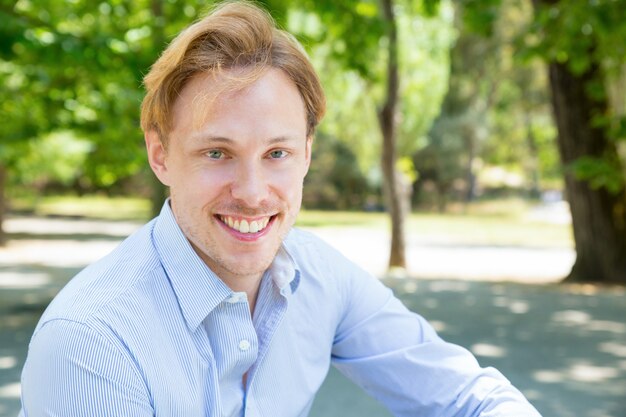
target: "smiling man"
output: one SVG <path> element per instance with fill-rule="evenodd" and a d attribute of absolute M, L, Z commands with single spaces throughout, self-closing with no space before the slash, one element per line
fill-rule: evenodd
<path fill-rule="evenodd" d="M 244 416 L 289 417 L 306 416 L 331 363 L 398 416 L 536 416 L 540 415 L 497 370 L 480 367 L 469 351 L 441 340 L 424 318 L 409 311 L 381 283 L 310 234 L 292 228 L 301 205 L 303 181 L 310 164 L 313 135 L 326 107 L 317 75 L 294 38 L 275 28 L 270 16 L 252 4 L 237 2 L 224 4 L 180 34 L 157 61 L 145 79 L 147 93 L 142 106 L 142 121 L 150 166 L 171 193 L 159 216 L 123 242 L 116 250 L 72 279 L 46 310 L 33 335 L 22 378 L 22 414 L 26 416 Z"/>
<path fill-rule="evenodd" d="M 146 141 L 150 163 L 157 176 L 171 191 L 170 206 L 178 225 L 197 253 L 210 269 L 233 290 L 244 292 L 253 312 L 261 277 L 269 267 L 294 223 L 301 204 L 303 179 L 308 169 L 311 155 L 312 129 L 307 127 L 307 116 L 303 100 L 295 84 L 281 68 L 245 68 L 259 63 L 247 61 L 257 57 L 239 57 L 240 63 L 233 63 L 232 67 L 196 75 L 185 84 L 171 109 L 171 128 L 165 136 L 162 129 L 150 120 L 150 95 L 145 107 Z M 206 96 L 199 107 L 198 95 L 218 91 L 227 80 L 235 81 L 244 76 L 241 87 L 234 83 L 230 90 L 208 100 Z M 317 107 L 322 105 L 320 91 L 316 91 Z M 170 63 L 166 54 L 161 62 Z M 271 48 L 271 39 L 267 39 L 267 49 Z M 160 70 L 157 62 L 154 71 Z M 148 87 L 152 80 L 148 75 Z"/>

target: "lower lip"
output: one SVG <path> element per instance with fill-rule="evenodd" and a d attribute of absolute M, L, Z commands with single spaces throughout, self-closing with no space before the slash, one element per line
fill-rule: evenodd
<path fill-rule="evenodd" d="M 255 241 L 261 238 L 267 234 L 272 226 L 276 217 L 277 216 L 272 216 L 266 227 L 262 230 L 256 233 L 242 233 L 236 230 L 231 228 L 216 217 L 216 221 L 230 234 L 237 239 L 242 241 L 251 242 Z"/>

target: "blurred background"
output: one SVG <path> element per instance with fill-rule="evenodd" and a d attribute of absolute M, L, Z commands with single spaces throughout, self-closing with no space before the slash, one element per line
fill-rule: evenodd
<path fill-rule="evenodd" d="M 260 1 L 280 25 L 300 40 L 318 71 L 327 96 L 328 110 L 315 138 L 312 167 L 305 181 L 304 210 L 297 225 L 314 231 L 392 287 L 408 306 L 434 322 L 444 337 L 471 349 L 485 365 L 496 365 L 548 416 L 626 417 L 626 129 L 626 0 L 339 0 Z M 167 193 L 148 168 L 138 112 L 143 95 L 142 78 L 167 44 L 181 29 L 210 9 L 212 2 L 196 0 L 0 0 L 0 361 L 0 416 L 15 414 L 19 408 L 19 374 L 33 327 L 50 299 L 78 270 L 105 254 L 159 210 Z M 314 409 L 314 416 L 388 415 L 333 371 Z"/>

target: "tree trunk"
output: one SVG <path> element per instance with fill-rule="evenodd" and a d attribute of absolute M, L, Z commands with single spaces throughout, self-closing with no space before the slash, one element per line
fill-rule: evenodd
<path fill-rule="evenodd" d="M 382 161 L 382 168 L 384 179 L 384 192 L 391 220 L 391 248 L 389 262 L 389 268 L 399 267 L 406 268 L 406 260 L 405 255 L 406 243 L 404 226 L 406 214 L 410 205 L 410 195 L 401 174 L 396 168 L 397 152 L 396 148 L 397 126 L 397 110 L 399 83 L 397 29 L 392 0 L 382 0 L 383 15 L 387 26 L 388 44 L 388 51 L 386 97 L 384 104 L 379 112 L 379 120 L 383 138 Z"/>
<path fill-rule="evenodd" d="M 7 238 L 6 233 L 3 226 L 4 224 L 5 215 L 7 210 L 7 205 L 5 197 L 5 192 L 7 171 L 6 166 L 0 162 L 0 246 L 4 246 L 7 242 Z"/>
<path fill-rule="evenodd" d="M 608 106 L 606 95 L 600 100 L 589 97 L 587 90 L 592 80 L 597 85 L 603 85 L 601 69 L 598 65 L 593 65 L 584 73 L 580 75 L 573 74 L 566 65 L 554 62 L 549 64 L 549 74 L 553 104 L 558 133 L 558 143 L 562 163 L 566 168 L 565 181 L 567 198 L 569 202 L 572 216 L 574 237 L 577 256 L 575 263 L 566 281 L 593 281 L 607 283 L 626 283 L 626 193 L 623 188 L 618 194 L 609 193 L 605 188 L 592 189 L 587 181 L 577 180 L 571 171 L 567 169 L 568 165 L 582 156 L 588 156 L 618 160 L 615 143 L 611 141 L 604 129 L 593 124 L 594 116 L 606 114 Z"/>
<path fill-rule="evenodd" d="M 463 129 L 464 137 L 467 153 L 466 180 L 466 190 L 464 198 L 465 207 L 467 208 L 469 203 L 473 202 L 476 197 L 476 175 L 474 171 L 474 167 L 477 154 L 477 141 L 475 127 L 468 126 L 467 128 Z"/>
<path fill-rule="evenodd" d="M 450 192 L 450 187 L 439 183 L 436 185 L 437 203 L 437 207 L 438 213 L 443 214 L 447 212 L 448 204 L 448 196 Z"/>
<path fill-rule="evenodd" d="M 530 112 L 524 109 L 524 115 L 526 131 L 526 142 L 528 149 L 529 155 L 526 168 L 531 181 L 529 188 L 529 196 L 532 198 L 538 198 L 541 196 L 540 181 L 539 158 L 539 154 L 537 142 L 534 134 Z"/>

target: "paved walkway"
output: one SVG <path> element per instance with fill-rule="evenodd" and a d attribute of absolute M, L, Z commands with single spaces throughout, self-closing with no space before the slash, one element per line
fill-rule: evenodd
<path fill-rule="evenodd" d="M 408 307 L 422 314 L 433 323 L 443 337 L 471 349 L 483 364 L 496 366 L 523 391 L 546 417 L 626 417 L 626 291 L 622 288 L 603 288 L 592 286 L 564 286 L 551 284 L 567 271 L 574 258 L 570 250 L 534 250 L 512 247 L 495 248 L 453 245 L 433 245 L 413 239 L 409 243 L 410 275 L 421 278 L 386 278 L 387 282 Z M 85 265 L 110 251 L 120 240 L 138 227 L 137 223 L 52 219 L 15 218 L 6 224 L 14 239 L 7 248 L 0 250 L 0 417 L 15 416 L 19 408 L 19 376 L 32 330 L 46 305 L 68 279 Z M 311 417 L 389 416 L 390 415 L 332 369 L 330 375 L 315 403 Z M 317 233 L 369 270 L 378 275 L 384 270 L 387 240 L 385 234 L 363 230 L 318 229 Z M 497 283 L 498 277 L 519 282 Z"/>

